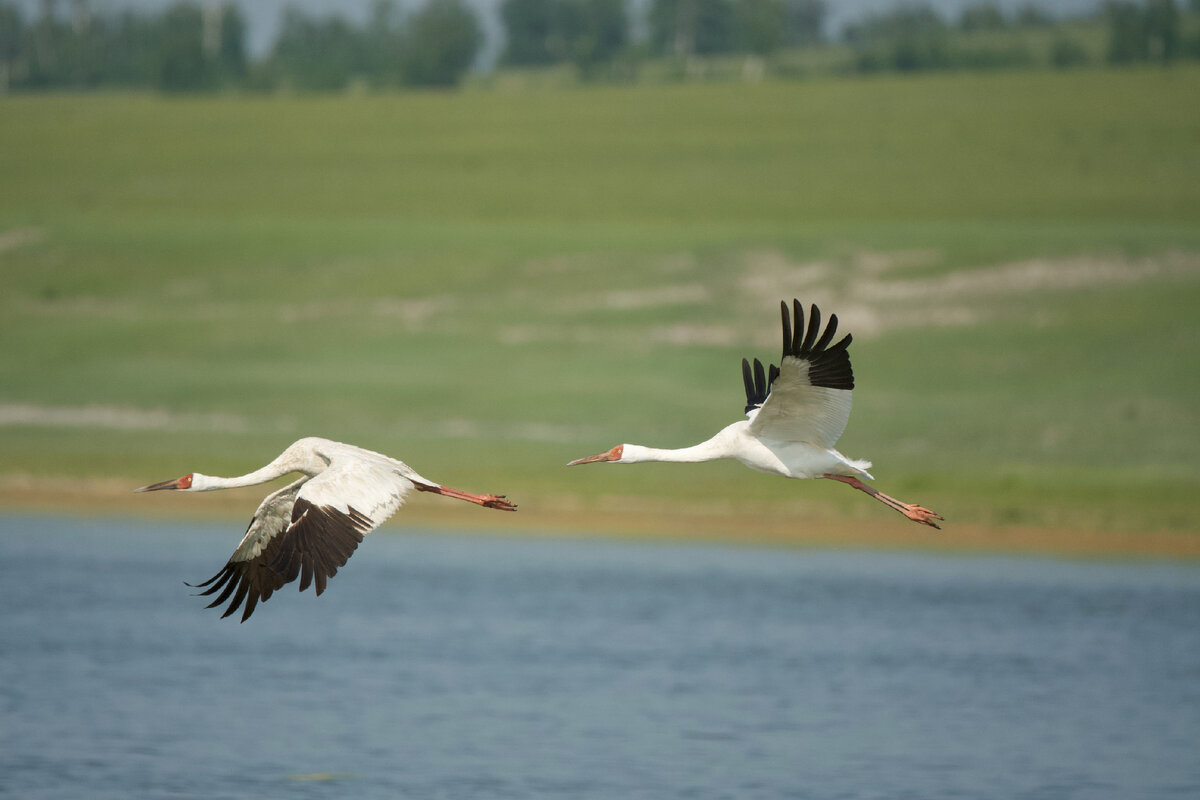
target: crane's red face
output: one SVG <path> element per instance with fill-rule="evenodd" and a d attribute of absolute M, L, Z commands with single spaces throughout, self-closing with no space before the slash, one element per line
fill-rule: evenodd
<path fill-rule="evenodd" d="M 618 445 L 607 451 L 591 456 L 577 459 L 568 463 L 568 466 L 588 463 L 603 462 L 613 462 L 618 461 L 622 458 L 623 452 L 623 445 Z"/>
<path fill-rule="evenodd" d="M 193 480 L 193 475 L 189 474 L 176 479 L 144 486 L 134 490 L 136 492 L 144 492 L 162 490 L 185 490 L 191 488 Z"/>

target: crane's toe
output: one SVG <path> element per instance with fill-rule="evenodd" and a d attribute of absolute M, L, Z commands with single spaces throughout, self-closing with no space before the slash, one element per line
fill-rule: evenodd
<path fill-rule="evenodd" d="M 931 510 L 918 505 L 907 505 L 906 509 L 903 513 L 910 519 L 919 523 L 927 525 L 939 530 L 942 528 L 933 520 L 944 521 L 944 518 Z"/>
<path fill-rule="evenodd" d="M 513 511 L 517 509 L 516 505 L 506 500 L 506 496 L 500 495 L 488 495 L 482 504 L 486 507 L 502 510 Z"/>

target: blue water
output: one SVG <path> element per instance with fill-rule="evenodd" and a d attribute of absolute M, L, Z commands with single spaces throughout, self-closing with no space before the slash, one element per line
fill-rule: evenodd
<path fill-rule="evenodd" d="M 285 588 L 244 624 L 221 619 L 181 584 L 215 574 L 241 536 L 239 527 L 0 515 L 0 794 L 22 798 L 1116 798 L 1200 798 L 1200 566 L 1173 564 L 1130 564 L 510 538 L 414 533 L 394 524 L 368 538 L 320 599 Z"/>

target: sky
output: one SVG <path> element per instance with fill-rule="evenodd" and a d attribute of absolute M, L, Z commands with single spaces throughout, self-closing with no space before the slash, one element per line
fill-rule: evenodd
<path fill-rule="evenodd" d="M 247 46 L 252 59 L 266 55 L 274 41 L 283 9 L 290 5 L 318 18 L 338 14 L 359 24 L 367 19 L 374 0 L 233 0 L 241 10 L 247 22 Z M 827 34 L 836 34 L 848 24 L 867 14 L 906 5 L 929 5 L 951 20 L 957 19 L 963 9 L 979 4 L 980 0 L 827 0 Z M 465 0 L 479 14 L 485 33 L 485 46 L 478 61 L 485 70 L 494 63 L 503 45 L 503 32 L 498 11 L 503 0 Z M 1052 16 L 1067 16 L 1096 10 L 1102 6 L 1101 0 L 990 0 L 1007 13 L 1032 5 Z M 88 0 L 94 13 L 107 14 L 129 8 L 159 12 L 180 0 Z M 41 0 L 16 0 L 27 18 L 37 15 Z M 396 0 L 397 7 L 404 11 L 419 8 L 424 0 Z M 636 8 L 647 8 L 651 0 L 628 0 Z M 70 8 L 70 0 L 57 0 L 64 14 Z"/>

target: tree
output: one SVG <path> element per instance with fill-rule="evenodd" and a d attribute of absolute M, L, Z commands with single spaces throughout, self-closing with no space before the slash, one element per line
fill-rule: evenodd
<path fill-rule="evenodd" d="M 295 8 L 289 7 L 284 12 L 280 33 L 271 56 L 271 60 L 282 79 L 298 89 L 312 91 L 330 91 L 346 88 L 355 72 L 362 72 L 367 51 L 363 35 L 344 20 L 335 16 L 322 20 L 314 20 Z"/>
<path fill-rule="evenodd" d="M 200 7 L 190 3 L 180 3 L 168 9 L 163 18 L 158 49 L 158 87 L 167 91 L 193 91 L 210 88 L 215 85 L 215 75 L 205 57 L 203 49 L 203 17 Z"/>
<path fill-rule="evenodd" d="M 402 49 L 402 71 L 404 82 L 418 86 L 449 87 L 459 83 L 474 61 L 483 42 L 483 34 L 476 16 L 459 0 L 433 0 L 408 20 L 403 30 Z"/>
<path fill-rule="evenodd" d="M 1109 26 L 1109 40 L 1108 59 L 1110 63 L 1119 64 L 1145 60 L 1148 52 L 1142 16 L 1139 8 L 1133 2 L 1108 2 L 1106 9 Z"/>
<path fill-rule="evenodd" d="M 889 13 L 874 15 L 845 29 L 844 36 L 857 49 L 856 62 L 860 71 L 870 71 L 884 68 L 905 71 L 944 68 L 951 62 L 947 38 L 947 25 L 937 13 L 927 6 L 903 7 Z"/>
<path fill-rule="evenodd" d="M 514 65 L 536 65 L 552 63 L 555 59 L 549 48 L 549 43 L 554 32 L 552 5 L 557 0 L 505 0 L 499 8 L 507 39 L 506 46 L 501 58 L 502 63 Z"/>
<path fill-rule="evenodd" d="M 610 63 L 614 57 L 626 45 L 627 23 L 622 0 L 578 0 L 580 26 L 575 35 L 567 44 L 570 57 L 584 78 L 591 77 L 600 65 Z"/>
<path fill-rule="evenodd" d="M 787 10 L 782 0 L 741 0 L 736 7 L 739 24 L 738 49 L 762 56 L 770 54 L 783 45 L 786 30 Z"/>
<path fill-rule="evenodd" d="M 785 40 L 789 45 L 807 45 L 822 40 L 827 9 L 824 0 L 785 0 L 786 16 L 786 29 Z"/>
<path fill-rule="evenodd" d="M 964 31 L 995 30 L 1006 28 L 1006 22 L 1003 15 L 997 6 L 992 2 L 981 2 L 964 9 L 960 18 L 959 27 Z"/>
<path fill-rule="evenodd" d="M 1048 27 L 1054 25 L 1054 20 L 1049 15 L 1032 3 L 1030 3 L 1020 8 L 1015 15 L 1015 24 L 1019 27 L 1029 28 Z"/>
<path fill-rule="evenodd" d="M 7 3 L 0 3 L 0 94 L 8 92 L 13 76 L 14 68 L 20 52 L 23 25 L 18 7 Z"/>
<path fill-rule="evenodd" d="M 735 49 L 735 9 L 732 0 L 654 0 L 649 16 L 652 43 L 659 52 L 670 53 L 680 56 L 712 54 L 729 52 Z"/>
<path fill-rule="evenodd" d="M 21 48 L 26 54 L 27 74 L 27 84 L 32 87 L 49 87 L 69 84 L 70 72 L 65 56 L 70 50 L 70 28 L 58 19 L 56 4 L 51 0 L 42 0 L 39 17 L 25 32 L 25 41 Z"/>
<path fill-rule="evenodd" d="M 374 0 L 366 30 L 363 35 L 363 46 L 362 63 L 369 81 L 374 86 L 394 86 L 403 83 L 401 20 L 395 0 Z"/>
<path fill-rule="evenodd" d="M 1172 0 L 1148 0 L 1145 10 L 1145 28 L 1148 41 L 1149 58 L 1169 64 L 1178 55 L 1180 42 L 1179 29 L 1180 25 L 1179 14 Z"/>
<path fill-rule="evenodd" d="M 127 11 L 122 12 L 115 20 L 103 26 L 97 47 L 100 61 L 104 68 L 102 83 L 121 86 L 147 88 L 158 85 L 160 62 L 159 40 L 161 35 L 161 19 Z"/>
<path fill-rule="evenodd" d="M 1077 41 L 1061 34 L 1053 41 L 1051 51 L 1051 63 L 1055 68 L 1062 69 L 1086 65 L 1090 60 L 1087 50 Z"/>
<path fill-rule="evenodd" d="M 1177 56 L 1179 49 L 1179 16 L 1173 0 L 1149 0 L 1144 7 L 1136 3 L 1125 0 L 1118 2 L 1114 0 L 1106 5 L 1110 33 L 1108 59 L 1110 63 L 1121 64 L 1152 60 L 1168 63 Z"/>
<path fill-rule="evenodd" d="M 229 82 L 239 82 L 245 77 L 247 68 L 245 39 L 246 25 L 241 12 L 236 4 L 228 2 L 219 6 L 219 42 L 216 55 L 218 70 L 223 80 Z"/>
<path fill-rule="evenodd" d="M 592 76 L 598 67 L 611 62 L 626 45 L 628 28 L 623 0 L 506 0 L 500 8 L 508 39 L 502 62 L 515 65 L 537 65 L 571 61 L 585 78 Z"/>

